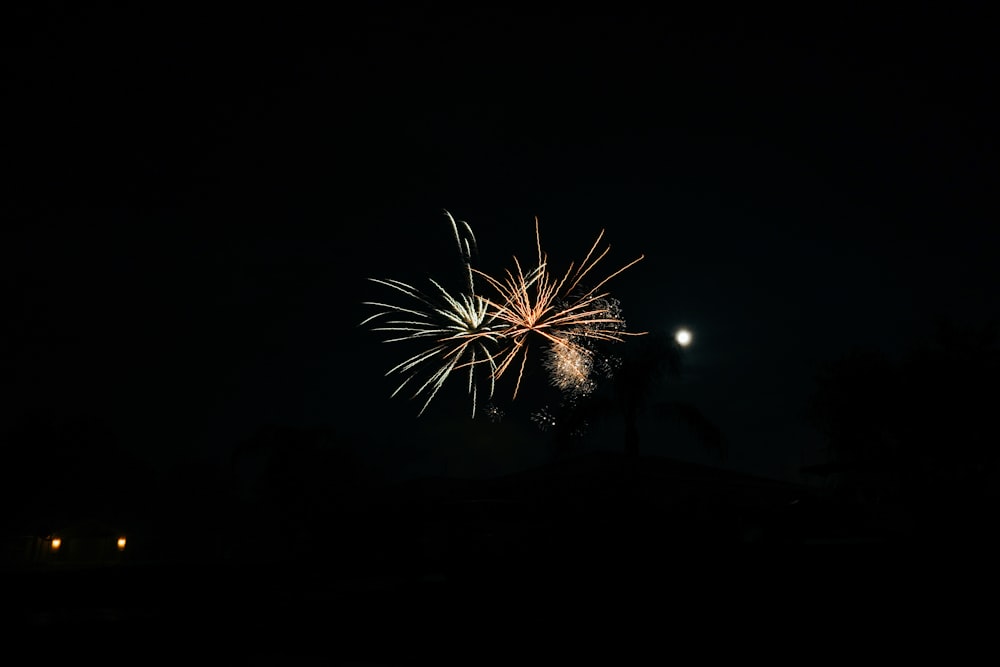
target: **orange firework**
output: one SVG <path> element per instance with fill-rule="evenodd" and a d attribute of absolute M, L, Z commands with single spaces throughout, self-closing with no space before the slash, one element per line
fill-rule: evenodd
<path fill-rule="evenodd" d="M 498 334 L 512 344 L 507 350 L 497 355 L 499 359 L 493 374 L 497 380 L 507 371 L 520 355 L 521 360 L 513 396 L 517 396 L 527 361 L 529 347 L 533 338 L 540 338 L 551 345 L 548 364 L 550 372 L 569 374 L 564 378 L 555 377 L 553 383 L 557 386 L 564 382 L 586 383 L 590 368 L 586 350 L 578 341 L 623 341 L 623 336 L 644 334 L 627 332 L 616 301 L 601 289 L 613 278 L 643 259 L 642 255 L 588 287 L 583 282 L 610 250 L 610 246 L 595 255 L 604 233 L 603 229 L 580 265 L 576 268 L 572 262 L 562 278 L 557 280 L 549 270 L 547 256 L 541 249 L 538 217 L 535 221 L 537 256 L 537 266 L 526 273 L 515 256 L 515 271 L 506 270 L 506 280 L 502 281 L 476 270 L 500 295 L 496 300 L 488 300 L 491 319 L 507 324 Z"/>

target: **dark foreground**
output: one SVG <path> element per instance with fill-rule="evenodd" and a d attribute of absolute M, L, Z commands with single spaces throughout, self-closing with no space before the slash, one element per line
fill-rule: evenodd
<path fill-rule="evenodd" d="M 946 642 L 953 652 L 972 651 L 991 615 L 976 611 L 978 603 L 994 599 L 996 590 L 985 562 L 973 556 L 962 560 L 944 555 L 935 558 L 898 547 L 829 545 L 781 550 L 737 548 L 720 553 L 679 555 L 654 564 L 637 557 L 599 563 L 580 553 L 578 562 L 454 574 L 358 576 L 326 571 L 321 563 L 137 565 L 68 569 L 8 570 L 2 576 L 9 651 L 27 650 L 41 656 L 105 657 L 141 663 L 167 655 L 188 659 L 211 656 L 221 658 L 309 659 L 318 664 L 398 665 L 424 663 L 477 665 L 594 660 L 607 664 L 663 662 L 696 653 L 701 660 L 766 654 L 777 660 L 852 650 L 860 645 L 891 646 L 895 655 L 932 649 L 931 643 Z"/>
<path fill-rule="evenodd" d="M 73 561 L 74 534 L 67 532 L 62 557 L 23 562 L 0 570 L 8 654 L 38 656 L 45 662 L 92 657 L 147 663 L 164 656 L 179 659 L 263 660 L 275 664 L 435 665 L 622 664 L 738 660 L 798 662 L 835 655 L 841 658 L 945 658 L 948 665 L 990 646 L 1000 571 L 993 506 L 956 505 L 921 522 L 900 521 L 897 514 L 832 503 L 808 489 L 662 461 L 645 461 L 640 483 L 622 484 L 620 461 L 600 455 L 560 468 L 487 483 L 433 478 L 382 490 L 353 509 L 298 521 L 296 550 L 267 551 L 281 540 L 247 541 L 246 535 L 263 534 L 258 523 L 224 524 L 228 551 L 211 551 L 189 531 L 147 543 L 141 531 L 130 532 L 124 561 L 96 566 Z M 183 545 L 175 551 L 154 546 Z"/>

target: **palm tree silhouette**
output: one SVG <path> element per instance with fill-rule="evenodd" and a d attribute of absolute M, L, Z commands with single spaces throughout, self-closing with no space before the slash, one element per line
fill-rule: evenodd
<path fill-rule="evenodd" d="M 676 400 L 657 400 L 657 391 L 666 378 L 680 376 L 682 364 L 682 348 L 665 332 L 656 332 L 627 341 L 624 353 L 615 359 L 613 372 L 607 388 L 563 404 L 553 419 L 553 440 L 557 457 L 573 451 L 587 424 L 617 416 L 622 417 L 623 441 L 627 475 L 631 481 L 635 479 L 640 451 L 639 417 L 647 413 L 659 419 L 678 421 L 694 434 L 702 446 L 724 460 L 727 453 L 726 441 L 720 429 L 696 406 L 688 402 Z"/>

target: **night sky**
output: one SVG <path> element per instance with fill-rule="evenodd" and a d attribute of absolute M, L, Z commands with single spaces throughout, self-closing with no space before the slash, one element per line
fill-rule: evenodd
<path fill-rule="evenodd" d="M 504 4 L 459 12 L 372 4 L 367 14 L 235 5 L 229 10 L 181 10 L 174 3 L 30 5 L 5 11 L 0 30 L 3 102 L 0 291 L 3 297 L 1 418 L 10 425 L 29 413 L 88 416 L 106 423 L 126 449 L 159 466 L 187 457 L 223 457 L 264 425 L 332 426 L 385 474 L 487 476 L 521 469 L 547 460 L 547 437 L 529 420 L 530 396 L 506 406 L 503 421 L 472 420 L 461 382 L 449 383 L 423 416 L 384 374 L 406 351 L 358 325 L 369 313 L 364 300 L 398 299 L 367 278 L 396 278 L 427 288 L 427 279 L 458 280 L 460 268 L 444 209 L 470 224 L 479 241 L 479 266 L 494 273 L 534 254 L 534 218 L 538 216 L 543 245 L 558 266 L 580 259 L 603 228 L 611 250 L 601 265 L 610 271 L 642 254 L 645 259 L 609 284 L 633 332 L 691 327 L 696 343 L 684 353 L 683 372 L 662 390 L 695 405 L 727 435 L 729 458 L 719 464 L 681 429 L 643 421 L 643 451 L 784 479 L 799 479 L 799 466 L 823 461 L 822 440 L 803 413 L 819 365 L 864 344 L 895 355 L 931 336 L 940 317 L 971 325 L 997 319 L 996 42 L 983 15 L 958 5 L 911 3 L 902 10 L 836 3 L 802 13 L 682 12 L 630 9 L 545 11 Z M 588 435 L 587 447 L 621 449 L 620 433 L 610 423 Z"/>

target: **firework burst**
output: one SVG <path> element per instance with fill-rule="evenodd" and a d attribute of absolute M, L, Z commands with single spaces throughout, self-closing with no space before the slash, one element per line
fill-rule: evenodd
<path fill-rule="evenodd" d="M 527 273 L 514 256 L 515 270 L 507 270 L 505 281 L 477 271 L 497 292 L 499 298 L 488 300 L 492 319 L 503 324 L 500 335 L 511 343 L 506 350 L 496 355 L 496 366 L 493 372 L 494 379 L 498 379 L 520 359 L 513 397 L 517 396 L 527 363 L 529 348 L 535 338 L 548 345 L 546 363 L 552 382 L 558 387 L 592 388 L 590 376 L 593 360 L 592 352 L 585 343 L 600 341 L 622 342 L 625 336 L 640 335 L 645 332 L 627 333 L 618 303 L 602 290 L 609 281 L 643 259 L 642 255 L 588 287 L 583 284 L 610 250 L 610 246 L 595 255 L 604 233 L 603 229 L 579 266 L 570 265 L 560 280 L 549 270 L 547 257 L 541 247 L 537 216 L 535 221 L 537 265 Z"/>
<path fill-rule="evenodd" d="M 550 344 L 543 362 L 546 369 L 549 373 L 550 383 L 561 391 L 574 395 L 586 395 L 592 392 L 596 385 L 591 375 L 594 365 L 594 359 L 593 352 L 585 346 L 570 340 L 566 346 Z"/>
<path fill-rule="evenodd" d="M 369 301 L 363 304 L 380 309 L 358 325 L 378 324 L 372 330 L 391 334 L 384 342 L 420 341 L 427 339 L 433 341 L 431 346 L 411 356 L 387 371 L 385 375 L 400 374 L 405 377 L 392 394 L 393 398 L 426 368 L 432 369 L 422 380 L 418 380 L 412 398 L 427 395 L 418 416 L 424 412 L 439 390 L 452 373 L 463 369 L 467 371 L 467 387 L 472 400 L 472 417 L 476 414 L 479 369 L 485 364 L 490 398 L 493 394 L 497 367 L 494 348 L 500 338 L 499 331 L 506 325 L 495 322 L 487 301 L 476 294 L 472 261 L 476 248 L 475 236 L 467 223 L 456 221 L 449 212 L 444 212 L 450 222 L 462 261 L 466 290 L 456 295 L 450 293 L 435 280 L 428 279 L 435 289 L 434 298 L 406 283 L 397 280 L 369 278 L 371 281 L 398 291 L 416 303 L 409 308 L 381 302 Z"/>

